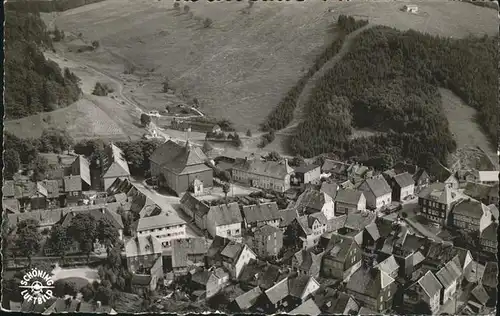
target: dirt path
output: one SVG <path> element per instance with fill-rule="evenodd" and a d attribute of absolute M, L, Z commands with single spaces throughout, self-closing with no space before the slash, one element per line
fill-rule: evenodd
<path fill-rule="evenodd" d="M 362 27 L 346 36 L 345 40 L 341 48 L 337 54 L 327 62 L 308 80 L 297 101 L 297 104 L 294 113 L 292 122 L 286 127 L 275 134 L 288 136 L 292 136 L 300 122 L 304 120 L 307 102 L 310 98 L 312 92 L 315 86 L 316 87 L 319 80 L 340 60 L 341 60 L 350 49 L 354 38 L 359 34 L 373 25 L 369 24 L 363 27 Z"/>

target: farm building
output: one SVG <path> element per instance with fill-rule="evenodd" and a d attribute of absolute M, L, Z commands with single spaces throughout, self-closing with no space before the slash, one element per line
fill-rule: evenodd
<path fill-rule="evenodd" d="M 403 8 L 404 11 L 412 13 L 417 13 L 418 11 L 418 7 L 417 5 L 413 5 L 409 4 L 411 5 L 405 5 Z"/>

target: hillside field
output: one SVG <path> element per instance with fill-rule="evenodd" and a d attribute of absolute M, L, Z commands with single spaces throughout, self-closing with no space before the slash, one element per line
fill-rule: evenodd
<path fill-rule="evenodd" d="M 141 89 L 124 90 L 124 94 L 137 101 L 145 108 L 159 108 L 165 106 L 165 100 L 161 93 L 161 83 L 165 76 L 169 78 L 176 91 L 186 90 L 190 98 L 195 97 L 199 99 L 202 111 L 207 114 L 232 120 L 239 130 L 254 129 L 260 124 L 288 90 L 311 65 L 326 44 L 336 37 L 330 26 L 340 14 L 352 15 L 357 18 L 368 19 L 370 23 L 391 26 L 402 30 L 411 29 L 449 37 L 463 37 L 468 35 L 495 34 L 498 30 L 498 18 L 493 10 L 459 2 L 435 1 L 415 2 L 419 7 L 419 14 L 413 14 L 400 11 L 405 2 L 327 2 L 323 1 L 285 2 L 257 2 L 245 13 L 248 2 L 204 2 L 188 3 L 192 15 L 183 13 L 183 3 L 179 12 L 173 9 L 173 1 L 133 0 L 108 0 L 60 13 L 55 19 L 55 25 L 64 31 L 82 35 L 82 39 L 88 42 L 99 40 L 102 48 L 97 51 L 75 54 L 80 60 L 99 65 L 101 70 L 119 78 L 126 66 L 131 64 L 137 66 L 137 76 L 147 77 Z M 210 28 L 204 28 L 202 20 L 206 18 L 212 19 L 213 23 Z"/>

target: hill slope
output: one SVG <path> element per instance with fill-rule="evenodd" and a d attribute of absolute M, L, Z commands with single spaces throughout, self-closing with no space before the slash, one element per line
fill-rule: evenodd
<path fill-rule="evenodd" d="M 50 111 L 69 104 L 77 100 L 80 93 L 78 86 L 78 78 L 66 69 L 63 73 L 56 63 L 45 59 L 41 49 L 52 48 L 52 43 L 43 22 L 38 14 L 22 13 L 15 11 L 7 11 L 5 29 L 5 88 L 6 115 L 7 119 L 23 117 L 40 112 Z"/>
<path fill-rule="evenodd" d="M 394 29 L 379 26 L 365 31 L 356 38 L 351 51 L 318 82 L 308 103 L 306 120 L 298 126 L 298 132 L 291 141 L 294 151 L 305 156 L 312 156 L 325 152 L 338 150 L 348 155 L 354 155 L 366 158 L 378 155 L 389 155 L 396 159 L 403 158 L 415 159 L 422 153 L 428 152 L 445 163 L 447 154 L 455 149 L 456 145 L 449 130 L 437 86 L 445 86 L 478 110 L 478 119 L 492 140 L 496 140 L 496 133 L 498 126 L 497 108 L 498 90 L 498 77 L 495 68 L 491 67 L 498 58 L 497 37 L 469 37 L 457 40 L 432 36 L 413 31 L 402 32 Z M 353 127 L 370 128 L 388 133 L 381 136 L 349 140 Z"/>
<path fill-rule="evenodd" d="M 324 1 L 256 2 L 247 15 L 240 11 L 248 6 L 247 2 L 188 2 L 194 17 L 174 11 L 171 1 L 108 0 L 64 12 L 55 20 L 59 28 L 76 34 L 81 33 L 88 41 L 99 40 L 105 51 L 100 54 L 88 54 L 82 57 L 97 62 L 110 71 L 121 72 L 126 59 L 145 69 L 154 68 L 155 79 L 147 83 L 160 91 L 164 75 L 168 77 L 177 90 L 187 89 L 192 96 L 200 100 L 201 110 L 209 115 L 231 119 L 240 130 L 258 127 L 287 92 L 313 63 L 315 58 L 336 35 L 328 32 L 330 25 L 339 14 L 353 15 L 357 18 L 368 19 L 371 24 L 382 24 L 404 29 L 411 28 L 445 36 L 461 37 L 470 34 L 495 33 L 498 29 L 497 17 L 491 9 L 477 7 L 466 3 L 444 2 L 419 3 L 420 13 L 413 15 L 400 11 L 401 3 L 362 2 L 352 3 Z M 212 18 L 213 26 L 209 29 L 204 29 L 198 18 Z M 336 12 L 329 12 L 330 6 Z M 130 94 L 140 93 L 125 91 Z"/>

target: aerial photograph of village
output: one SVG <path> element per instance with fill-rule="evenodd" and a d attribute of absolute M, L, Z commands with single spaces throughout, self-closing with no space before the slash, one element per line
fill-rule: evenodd
<path fill-rule="evenodd" d="M 496 1 L 448 0 L 385 1 L 289 0 L 194 1 L 166 0 L 8 0 L 4 8 L 4 96 L 2 196 L 2 311 L 40 314 L 65 313 L 287 314 L 292 315 L 496 315 L 498 265 L 499 181 L 499 9 Z"/>

